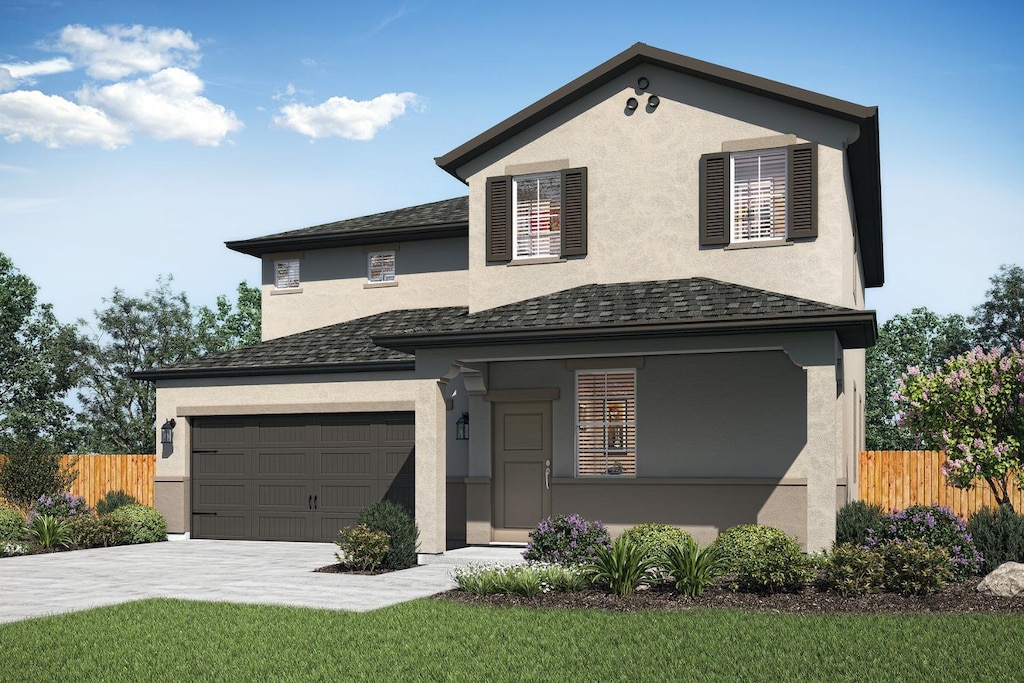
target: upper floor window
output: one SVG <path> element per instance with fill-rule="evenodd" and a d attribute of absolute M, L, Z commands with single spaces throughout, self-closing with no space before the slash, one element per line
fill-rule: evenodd
<path fill-rule="evenodd" d="M 732 214 L 731 242 L 786 238 L 787 170 L 787 157 L 786 148 L 754 152 L 734 153 L 731 159 L 732 169 L 731 198 Z"/>
<path fill-rule="evenodd" d="M 275 289 L 284 289 L 297 288 L 300 286 L 299 263 L 299 259 L 286 259 L 274 261 L 275 283 Z"/>
<path fill-rule="evenodd" d="M 600 475 L 636 475 L 636 369 L 621 370 L 577 371 L 576 382 L 577 417 L 576 421 L 577 435 L 577 476 Z"/>
<path fill-rule="evenodd" d="M 700 160 L 700 245 L 705 246 L 812 238 L 817 236 L 817 144 L 809 143 L 758 151 L 704 154 Z"/>
<path fill-rule="evenodd" d="M 368 254 L 368 282 L 375 283 L 394 282 L 396 279 L 396 266 L 395 251 L 381 251 Z"/>
<path fill-rule="evenodd" d="M 491 262 L 506 262 L 539 258 L 582 256 L 587 254 L 587 168 L 571 168 L 560 171 L 516 176 L 500 176 L 488 178 L 486 188 L 486 261 Z"/>
<path fill-rule="evenodd" d="M 562 201 L 561 174 L 556 172 L 513 177 L 514 197 L 514 258 L 525 258 L 559 256 L 561 252 L 561 205 Z"/>

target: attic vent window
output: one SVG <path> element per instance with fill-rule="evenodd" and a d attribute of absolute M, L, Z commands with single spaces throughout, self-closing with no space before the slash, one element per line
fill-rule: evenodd
<path fill-rule="evenodd" d="M 299 259 L 276 260 L 274 264 L 275 278 L 275 289 L 290 289 L 300 287 L 299 264 Z"/>
<path fill-rule="evenodd" d="M 383 251 L 368 254 L 368 281 L 371 283 L 377 283 L 394 282 L 396 279 L 396 272 L 395 251 Z"/>

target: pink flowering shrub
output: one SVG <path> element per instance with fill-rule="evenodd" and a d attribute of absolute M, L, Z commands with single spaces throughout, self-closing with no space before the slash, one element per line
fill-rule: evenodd
<path fill-rule="evenodd" d="M 985 558 L 978 550 L 964 520 L 947 507 L 917 505 L 885 515 L 876 528 L 868 528 L 864 549 L 876 550 L 890 542 L 921 541 L 931 548 L 941 548 L 947 553 L 949 568 L 957 581 L 979 574 Z"/>
<path fill-rule="evenodd" d="M 64 521 L 78 516 L 89 515 L 91 511 L 84 498 L 65 492 L 41 496 L 32 504 L 27 517 L 29 525 L 33 523 L 36 518 L 43 516 L 49 516 Z"/>
<path fill-rule="evenodd" d="M 1010 505 L 1009 488 L 1014 479 L 1024 489 L 1024 353 L 1024 341 L 1005 353 L 999 347 L 986 352 L 979 347 L 962 355 L 946 359 L 944 367 L 933 373 L 923 374 L 917 367 L 910 367 L 900 380 L 893 398 L 900 406 L 899 424 L 925 435 L 925 446 L 948 453 L 943 471 L 949 485 L 964 489 L 971 488 L 977 478 L 988 484 L 1000 505 Z"/>
<path fill-rule="evenodd" d="M 558 515 L 542 520 L 529 535 L 530 541 L 522 556 L 527 560 L 570 566 L 591 563 L 597 555 L 597 548 L 611 549 L 610 535 L 600 521 L 589 521 L 578 515 L 573 515 Z"/>

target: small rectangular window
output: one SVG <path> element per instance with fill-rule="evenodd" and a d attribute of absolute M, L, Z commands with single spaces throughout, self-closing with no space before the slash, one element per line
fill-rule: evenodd
<path fill-rule="evenodd" d="M 561 173 L 557 172 L 513 177 L 514 255 L 515 259 L 559 256 L 561 252 L 561 238 L 562 190 Z"/>
<path fill-rule="evenodd" d="M 732 207 L 732 242 L 737 242 L 786 238 L 786 221 L 787 149 L 776 149 L 732 154 L 732 169 L 731 203 Z"/>
<path fill-rule="evenodd" d="M 576 371 L 576 393 L 577 405 L 576 425 L 577 476 L 636 475 L 636 369 L 619 370 Z"/>
<path fill-rule="evenodd" d="M 275 289 L 281 289 L 297 288 L 300 286 L 299 263 L 299 259 L 289 259 L 285 260 L 279 260 L 274 262 L 275 279 Z"/>
<path fill-rule="evenodd" d="M 382 252 L 375 252 L 368 254 L 368 281 L 372 283 L 392 282 L 396 280 L 396 264 L 394 251 L 384 251 Z"/>

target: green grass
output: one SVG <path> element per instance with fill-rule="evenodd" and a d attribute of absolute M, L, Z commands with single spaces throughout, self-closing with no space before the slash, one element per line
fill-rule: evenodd
<path fill-rule="evenodd" d="M 496 609 L 426 599 L 366 614 L 288 608 L 164 600 L 150 600 L 84 612 L 19 622 L 0 627 L 0 681 L 172 681 L 465 680 L 644 681 L 648 680 L 815 681 L 1019 680 L 1024 642 L 1024 618 L 1011 616 L 945 615 L 901 616 L 799 616 L 714 610 L 620 614 L 591 611 Z"/>

